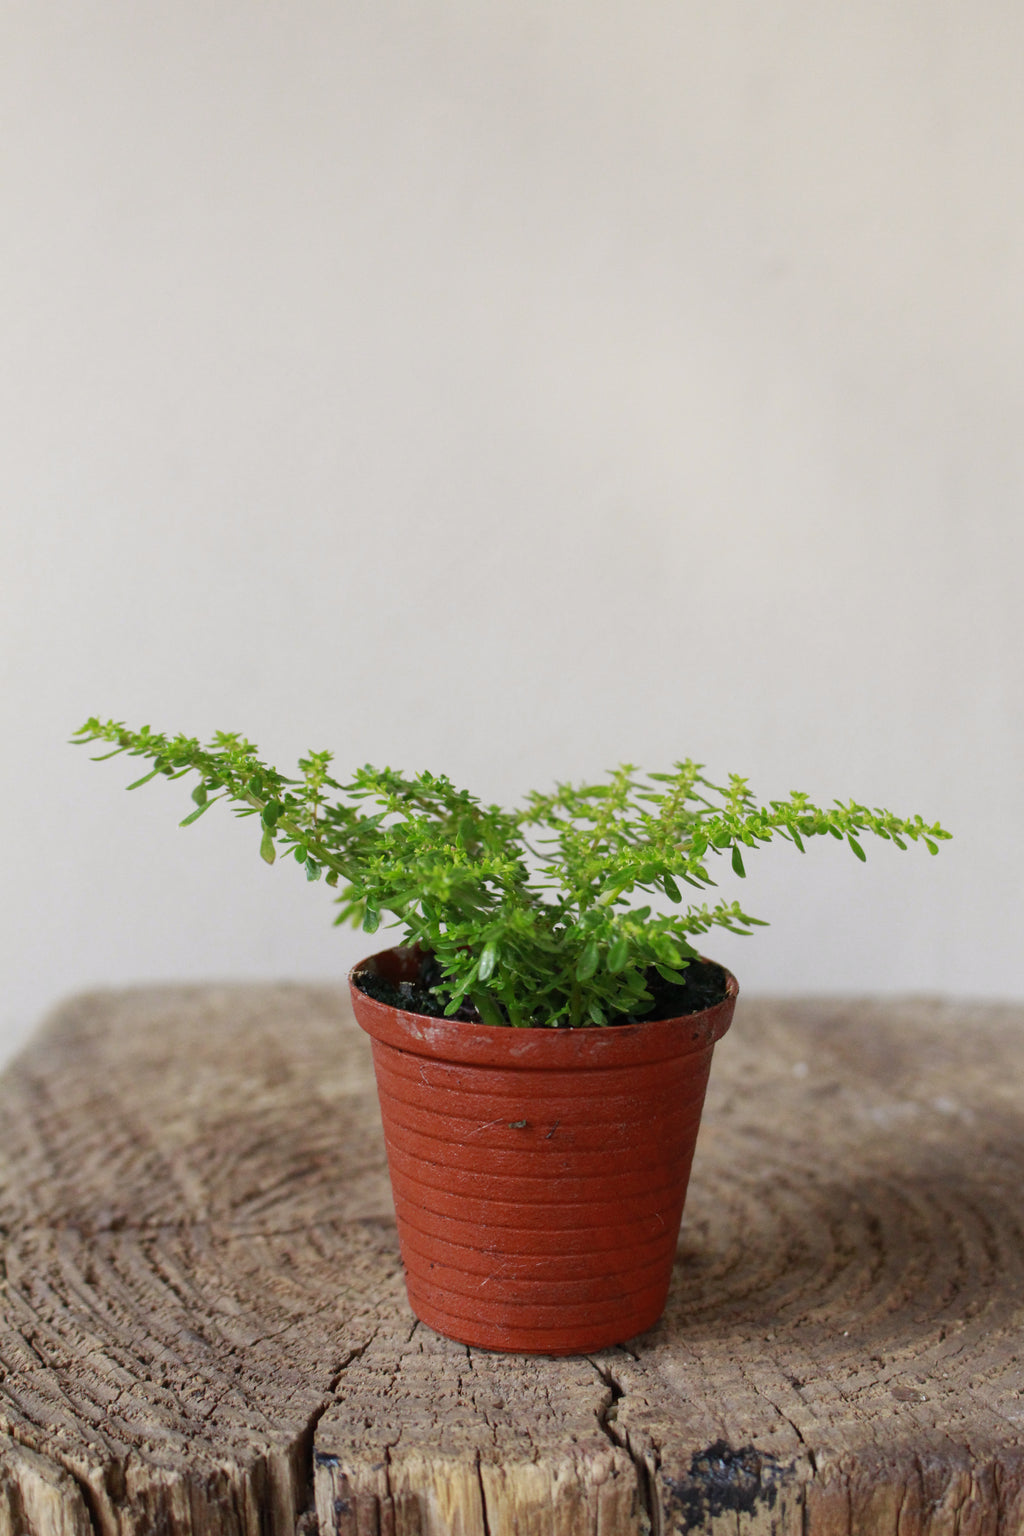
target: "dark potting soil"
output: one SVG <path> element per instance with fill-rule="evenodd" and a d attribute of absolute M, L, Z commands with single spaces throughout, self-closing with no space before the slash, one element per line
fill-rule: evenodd
<path fill-rule="evenodd" d="M 644 1014 L 621 1015 L 608 1021 L 611 1026 L 678 1017 L 703 1011 L 722 1001 L 727 993 L 726 972 L 714 961 L 694 960 L 687 966 L 682 984 L 669 983 L 653 969 L 646 973 L 645 983 L 655 1002 Z M 421 960 L 419 977 L 415 980 L 391 981 L 369 971 L 355 972 L 354 979 L 361 991 L 386 1005 L 431 1017 L 443 1017 L 446 1000 L 431 989 L 442 981 L 440 968 L 432 956 L 424 954 Z M 453 1017 L 468 1022 L 481 1022 L 479 1014 L 471 1004 L 465 1003 Z"/>

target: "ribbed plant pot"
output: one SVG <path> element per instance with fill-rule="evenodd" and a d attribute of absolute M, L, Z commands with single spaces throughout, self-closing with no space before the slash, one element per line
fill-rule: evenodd
<path fill-rule="evenodd" d="M 371 1040 L 409 1302 L 415 1314 L 436 1331 L 461 1342 L 504 1351 L 570 1355 L 619 1343 L 654 1325 L 665 1305 L 714 1044 L 729 1028 L 739 987 L 729 972 L 726 999 L 704 1012 L 634 1025 L 566 1030 L 518 1029 L 431 1018 L 386 1005 L 361 991 L 354 977 L 369 970 L 394 981 L 415 978 L 419 959 L 407 950 L 391 949 L 359 964 L 350 977 L 356 1018 Z"/>

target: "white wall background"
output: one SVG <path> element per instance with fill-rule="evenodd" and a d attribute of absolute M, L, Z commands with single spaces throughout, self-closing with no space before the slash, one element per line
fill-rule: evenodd
<path fill-rule="evenodd" d="M 288 6 L 258 0 L 7 0 L 0 10 L 3 178 L 0 230 L 3 736 L 2 1021 L 6 1050 L 58 996 L 89 985 L 151 978 L 340 976 L 368 942 L 332 929 L 326 890 L 259 861 L 252 826 L 215 813 L 185 832 L 186 790 L 162 783 L 125 797 L 129 760 L 93 766 L 64 739 L 91 712 L 198 733 L 241 728 L 285 766 L 308 747 L 334 746 L 341 770 L 367 760 L 442 770 L 493 798 L 633 760 L 657 768 L 684 754 L 749 775 L 766 796 L 798 787 L 940 817 L 957 835 L 937 859 L 872 844 L 866 869 L 835 844 L 800 857 L 782 846 L 751 860 L 744 898 L 774 926 L 750 940 L 714 943 L 748 989 L 1024 994 L 1020 868 L 1024 345 L 1024 11 L 1010 0 L 715 0 L 312 0 Z"/>

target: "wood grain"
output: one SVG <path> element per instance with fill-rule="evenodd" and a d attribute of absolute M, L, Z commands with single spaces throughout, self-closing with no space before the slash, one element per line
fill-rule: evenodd
<path fill-rule="evenodd" d="M 762 1533 L 778 1536 L 983 1536 L 1024 1531 L 1024 1009 L 938 1002 L 741 1001 L 732 1033 L 718 1046 L 668 1310 L 655 1331 L 588 1359 L 519 1359 L 455 1345 L 414 1322 L 405 1302 L 367 1048 L 340 988 L 274 987 L 151 988 L 76 998 L 58 1013 L 0 1083 L 0 1225 L 4 1234 L 0 1339 L 0 1536 L 312 1536 L 312 1532 L 403 1533 Z"/>

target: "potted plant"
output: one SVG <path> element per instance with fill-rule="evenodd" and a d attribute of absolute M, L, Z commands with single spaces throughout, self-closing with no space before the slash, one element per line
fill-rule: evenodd
<path fill-rule="evenodd" d="M 865 833 L 896 844 L 922 841 L 932 854 L 949 834 L 940 827 L 849 801 L 820 809 L 803 792 L 759 806 L 743 777 L 716 785 L 689 759 L 649 775 L 625 764 L 601 782 L 531 793 L 518 810 L 486 805 L 442 776 L 363 767 L 344 785 L 330 775 L 331 753 L 309 753 L 292 779 L 261 761 L 256 747 L 235 733 L 218 733 L 210 744 L 91 718 L 74 736 L 152 763 L 130 790 L 157 776 L 197 775 L 188 826 L 220 799 L 258 820 L 264 861 L 290 854 L 310 879 L 338 887 L 338 917 L 373 934 L 388 916 L 402 940 L 356 966 L 349 977 L 357 1020 L 371 1037 L 410 1304 L 424 1322 L 465 1343 L 532 1353 L 579 1353 L 619 1342 L 654 1325 L 665 1302 L 713 1047 L 731 1023 L 738 987 L 726 969 L 699 955 L 694 942 L 715 926 L 746 935 L 759 923 L 734 900 L 682 904 L 683 885 L 703 893 L 723 855 L 740 878 L 749 852 L 779 836 L 802 852 L 807 839 L 831 834 L 862 859 Z"/>

